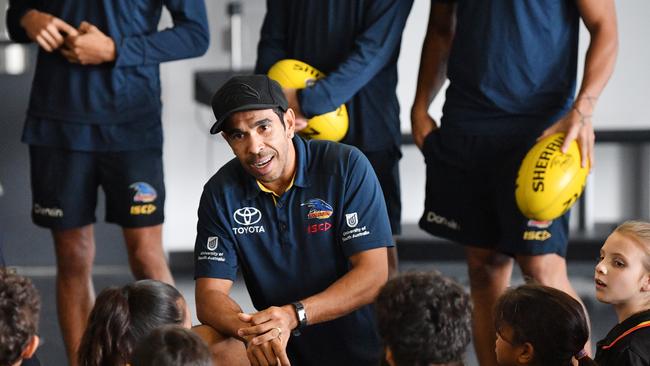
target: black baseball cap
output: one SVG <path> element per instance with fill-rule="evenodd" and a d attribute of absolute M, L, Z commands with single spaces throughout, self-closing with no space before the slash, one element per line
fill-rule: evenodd
<path fill-rule="evenodd" d="M 275 81 L 269 78 L 265 75 L 247 75 L 243 76 L 235 76 L 228 80 L 213 96 L 211 102 L 212 107 L 216 120 L 210 130 L 211 135 L 219 133 L 222 129 L 224 121 L 234 113 L 241 111 L 251 110 L 270 109 L 278 107 L 284 111 L 288 109 L 288 103 L 280 85 Z"/>

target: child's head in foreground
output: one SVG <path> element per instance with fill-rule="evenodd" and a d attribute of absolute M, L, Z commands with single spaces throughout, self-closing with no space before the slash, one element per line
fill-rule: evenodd
<path fill-rule="evenodd" d="M 580 358 L 580 364 L 592 364 L 592 360 L 584 354 L 583 349 L 589 337 L 589 327 L 586 314 L 581 304 L 569 295 L 559 290 L 541 285 L 529 284 L 507 290 L 499 299 L 495 308 L 495 327 L 497 334 L 495 349 L 499 365 L 506 366 L 524 365 L 545 366 L 569 366 L 573 357 Z"/>

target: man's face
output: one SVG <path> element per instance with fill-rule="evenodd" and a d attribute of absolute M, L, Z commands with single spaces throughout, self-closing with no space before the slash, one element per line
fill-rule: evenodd
<path fill-rule="evenodd" d="M 259 181 L 265 184 L 277 183 L 288 177 L 290 179 L 293 175 L 293 170 L 295 166 L 295 154 L 293 149 L 294 123 L 293 114 L 290 110 L 284 114 L 285 125 L 283 125 L 278 116 L 272 109 L 236 112 L 231 116 L 224 130 L 223 135 L 245 170 Z"/>

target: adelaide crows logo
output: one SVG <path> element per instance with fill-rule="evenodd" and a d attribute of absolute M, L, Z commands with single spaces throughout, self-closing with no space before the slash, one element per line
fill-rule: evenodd
<path fill-rule="evenodd" d="M 141 202 L 146 203 L 153 202 L 157 197 L 157 193 L 155 189 L 149 184 L 144 182 L 137 182 L 130 185 L 129 187 L 135 191 L 133 198 L 133 202 Z"/>
<path fill-rule="evenodd" d="M 307 201 L 301 204 L 301 206 L 305 206 L 309 207 L 309 211 L 307 217 L 309 219 L 325 219 L 329 218 L 332 214 L 333 210 L 332 206 L 323 200 L 318 198 L 314 198 Z"/>

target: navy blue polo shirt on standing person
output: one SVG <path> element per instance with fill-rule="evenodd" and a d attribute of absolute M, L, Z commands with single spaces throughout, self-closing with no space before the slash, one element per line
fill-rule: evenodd
<path fill-rule="evenodd" d="M 299 91 L 300 106 L 304 115 L 308 118 L 335 110 L 342 104 L 346 104 L 350 120 L 348 131 L 342 142 L 354 145 L 364 152 L 386 150 L 399 154 L 401 139 L 399 115 L 400 109 L 396 93 L 398 77 L 397 65 L 403 29 L 412 6 L 413 0 L 364 0 L 342 1 L 306 0 L 267 0 L 267 14 L 262 28 L 255 73 L 266 73 L 273 64 L 282 59 L 289 58 L 301 60 L 327 74 L 327 78 Z"/>
<path fill-rule="evenodd" d="M 450 82 L 443 109 L 442 128 L 469 135 L 502 135 L 527 134 L 536 136 L 569 111 L 573 102 L 576 83 L 580 16 L 575 1 L 555 0 L 540 1 L 486 0 L 457 0 L 456 28 L 448 65 L 448 75 Z M 451 0 L 434 0 L 442 3 Z"/>
<path fill-rule="evenodd" d="M 73 65 L 58 52 L 47 52 L 39 48 L 36 67 L 22 140 L 29 145 L 46 146 L 78 151 L 91 151 L 96 152 L 141 150 L 162 147 L 163 135 L 161 120 L 161 96 L 159 63 L 199 56 L 207 50 L 209 42 L 209 30 L 204 0 L 86 1 L 64 0 L 37 1 L 33 0 L 11 0 L 7 15 L 7 27 L 13 41 L 27 43 L 32 42 L 19 21 L 29 10 L 34 9 L 52 14 L 76 28 L 83 20 L 93 24 L 114 41 L 116 56 L 114 62 L 97 65 Z M 157 31 L 164 5 L 170 13 L 175 27 Z"/>
<path fill-rule="evenodd" d="M 382 193 L 372 167 L 360 151 L 351 146 L 323 141 L 307 141 L 297 136 L 292 140 L 296 150 L 296 171 L 292 187 L 279 197 L 263 191 L 254 177 L 245 171 L 237 159 L 233 159 L 218 171 L 205 185 L 198 212 L 197 236 L 195 246 L 195 276 L 235 280 L 238 268 L 242 273 L 254 305 L 257 310 L 289 304 L 323 291 L 350 270 L 349 257 L 365 250 L 392 246 L 391 232 Z M 381 347 L 375 323 L 374 307 L 367 305 L 347 315 L 331 321 L 307 326 L 299 337 L 291 337 L 287 349 L 290 359 L 294 364 L 329 365 L 377 365 L 380 359 Z"/>

